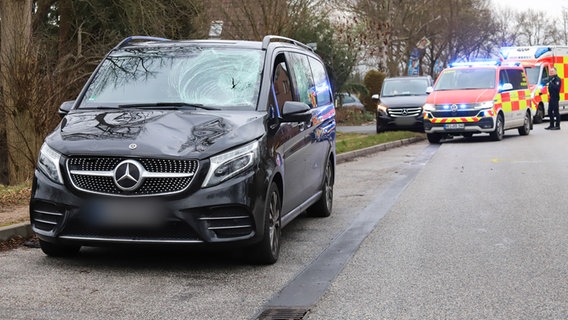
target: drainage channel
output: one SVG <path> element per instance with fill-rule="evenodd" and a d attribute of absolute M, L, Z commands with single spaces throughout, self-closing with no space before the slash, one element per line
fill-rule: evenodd
<path fill-rule="evenodd" d="M 399 196 L 417 175 L 438 149 L 439 145 L 429 145 L 410 166 L 405 175 L 397 180 L 382 194 L 376 198 L 359 214 L 348 228 L 344 231 L 309 265 L 280 291 L 265 304 L 263 310 L 252 319 L 258 320 L 302 320 L 310 310 L 313 305 L 317 302 L 354 254 L 358 249 L 363 241 L 374 229 L 378 223 L 396 202 Z"/>

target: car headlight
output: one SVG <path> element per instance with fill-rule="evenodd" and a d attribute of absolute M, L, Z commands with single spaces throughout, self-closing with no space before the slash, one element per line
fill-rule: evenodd
<path fill-rule="evenodd" d="M 424 104 L 423 109 L 423 111 L 427 112 L 431 112 L 435 111 L 435 106 L 436 105 L 432 104 L 426 103 L 428 104 Z"/>
<path fill-rule="evenodd" d="M 485 101 L 487 102 L 482 102 L 477 104 L 474 108 L 474 109 L 478 110 L 482 110 L 489 109 L 493 108 L 494 104 L 494 102 L 492 101 Z"/>
<path fill-rule="evenodd" d="M 378 104 L 377 107 L 377 112 L 380 112 L 387 113 L 388 107 L 382 104 Z"/>
<path fill-rule="evenodd" d="M 41 147 L 38 162 L 38 168 L 51 180 L 58 183 L 63 184 L 63 180 L 59 164 L 60 159 L 62 155 L 57 152 L 44 143 Z"/>
<path fill-rule="evenodd" d="M 240 173 L 254 165 L 255 162 L 258 157 L 258 141 L 253 142 L 241 147 L 219 155 L 211 157 L 209 170 L 202 187 L 210 187 L 218 184 Z"/>

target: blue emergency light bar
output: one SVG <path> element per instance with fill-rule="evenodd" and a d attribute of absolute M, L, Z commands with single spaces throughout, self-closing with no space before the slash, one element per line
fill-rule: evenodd
<path fill-rule="evenodd" d="M 537 49 L 535 53 L 535 58 L 538 58 L 547 52 L 551 51 L 551 48 L 549 47 L 541 47 Z"/>
<path fill-rule="evenodd" d="M 454 62 L 450 63 L 450 67 L 465 67 L 486 66 L 497 66 L 501 65 L 501 61 L 495 60 L 489 60 L 485 61 L 480 61 L 460 62 Z"/>

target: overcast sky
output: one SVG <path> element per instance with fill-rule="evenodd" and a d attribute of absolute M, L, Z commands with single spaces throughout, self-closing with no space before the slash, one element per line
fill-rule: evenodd
<path fill-rule="evenodd" d="M 544 11 L 553 15 L 560 16 L 560 12 L 563 7 L 568 8 L 568 0 L 490 0 L 498 7 L 508 7 L 522 11 L 527 8 L 535 9 L 537 10 Z"/>

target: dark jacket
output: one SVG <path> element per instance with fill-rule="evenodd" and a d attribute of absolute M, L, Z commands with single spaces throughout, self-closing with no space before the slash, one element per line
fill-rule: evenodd
<path fill-rule="evenodd" d="M 550 100 L 549 103 L 556 105 L 558 104 L 561 85 L 561 80 L 558 76 L 555 76 L 551 77 L 548 83 L 548 88 L 550 96 Z"/>

